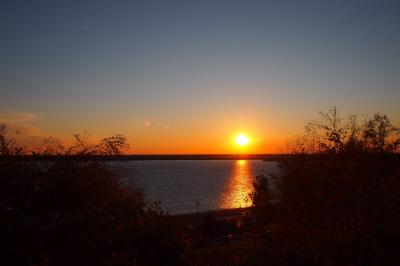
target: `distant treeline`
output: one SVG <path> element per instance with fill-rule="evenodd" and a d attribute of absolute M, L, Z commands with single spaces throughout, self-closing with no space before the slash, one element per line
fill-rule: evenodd
<path fill-rule="evenodd" d="M 23 161 L 60 161 L 64 160 L 93 161 L 134 161 L 157 160 L 252 160 L 275 161 L 280 161 L 289 159 L 295 157 L 305 157 L 322 156 L 319 154 L 251 154 L 242 155 L 230 154 L 202 154 L 200 155 L 197 154 L 193 155 L 80 155 L 82 156 L 76 155 L 30 155 L 8 156 L 8 158 L 12 157 L 13 159 Z M 393 153 L 391 156 L 400 158 L 400 153 Z M 375 153 L 369 153 L 364 155 L 366 156 L 373 157 Z M 0 160 L 6 159 L 7 157 L 1 155 Z"/>
<path fill-rule="evenodd" d="M 275 161 L 279 161 L 287 158 L 294 155 L 286 154 L 191 154 L 180 154 L 178 155 L 19 155 L 17 156 L 11 155 L 8 157 L 13 157 L 18 160 L 35 161 L 44 161 L 73 160 L 89 160 L 112 161 L 127 161 L 134 160 L 132 161 L 145 160 L 254 160 Z M 5 157 L 0 157 L 1 159 L 5 159 Z"/>

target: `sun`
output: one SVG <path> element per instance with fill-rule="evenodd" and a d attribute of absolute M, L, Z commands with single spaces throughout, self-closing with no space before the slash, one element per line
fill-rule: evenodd
<path fill-rule="evenodd" d="M 241 146 L 245 146 L 249 143 L 249 139 L 246 135 L 242 134 L 239 134 L 236 138 L 236 143 Z"/>

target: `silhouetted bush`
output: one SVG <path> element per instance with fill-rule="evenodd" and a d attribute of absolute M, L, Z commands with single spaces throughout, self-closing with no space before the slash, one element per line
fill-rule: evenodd
<path fill-rule="evenodd" d="M 313 133 L 306 136 L 307 141 L 302 141 L 302 145 L 295 147 L 293 155 L 280 163 L 280 173 L 273 177 L 261 177 L 255 182 L 254 210 L 263 238 L 263 247 L 251 263 L 264 265 L 266 261 L 270 265 L 399 265 L 400 239 L 400 164 L 399 155 L 393 152 L 398 149 L 398 131 L 384 115 L 376 115 L 363 126 L 339 124 L 336 109 L 332 109 L 322 122 L 314 123 Z M 270 179 L 277 183 L 277 190 L 272 192 L 268 184 Z M 303 143 L 313 143 L 313 147 L 306 147 Z"/>
<path fill-rule="evenodd" d="M 121 136 L 106 138 L 97 145 L 90 145 L 86 140 L 77 136 L 77 144 L 67 149 L 52 139 L 48 140 L 44 148 L 35 155 L 59 155 L 58 159 L 52 162 L 21 160 L 22 150 L 14 140 L 7 137 L 4 126 L 0 134 L 1 153 L 0 160 L 0 265 L 179 265 L 184 263 L 183 256 L 184 247 L 177 233 L 168 219 L 157 206 L 153 206 L 146 202 L 143 193 L 136 188 L 124 182 L 122 173 L 118 167 L 95 159 L 92 155 L 107 154 L 120 154 L 120 148 L 126 146 L 126 140 Z"/>

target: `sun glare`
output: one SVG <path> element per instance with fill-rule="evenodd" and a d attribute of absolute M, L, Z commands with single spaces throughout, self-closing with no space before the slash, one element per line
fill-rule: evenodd
<path fill-rule="evenodd" d="M 237 136 L 236 139 L 236 143 L 241 146 L 244 146 L 248 144 L 249 142 L 249 140 L 247 136 L 243 134 L 241 134 Z"/>

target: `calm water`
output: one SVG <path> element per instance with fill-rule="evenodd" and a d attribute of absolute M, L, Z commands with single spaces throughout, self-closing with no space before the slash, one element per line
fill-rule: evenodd
<path fill-rule="evenodd" d="M 129 180 L 135 183 L 145 191 L 147 198 L 154 200 L 161 201 L 163 210 L 167 211 L 172 214 L 196 212 L 196 202 L 200 202 L 199 211 L 215 210 L 223 208 L 231 208 L 246 207 L 251 205 L 251 200 L 247 195 L 253 191 L 252 183 L 257 175 L 264 174 L 273 173 L 277 171 L 277 163 L 252 160 L 186 160 L 182 161 L 176 160 L 167 160 L 163 161 L 131 161 L 123 162 L 124 167 L 128 170 Z"/>

